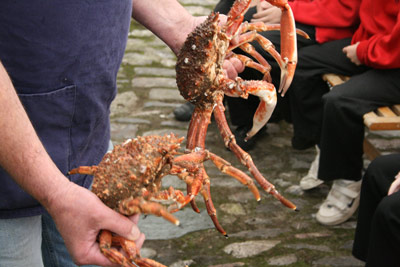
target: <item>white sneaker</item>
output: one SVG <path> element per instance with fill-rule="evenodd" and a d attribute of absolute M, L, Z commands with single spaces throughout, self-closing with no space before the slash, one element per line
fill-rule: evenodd
<path fill-rule="evenodd" d="M 356 182 L 354 181 L 340 179 L 334 181 L 331 189 L 326 199 L 320 207 L 318 212 L 316 216 L 317 221 L 325 225 L 337 225 L 346 221 L 354 214 L 357 209 L 359 205 L 361 185 L 361 180 Z"/>
<path fill-rule="evenodd" d="M 320 151 L 317 145 L 316 148 L 317 153 L 315 158 L 311 165 L 307 175 L 303 177 L 300 181 L 300 188 L 303 190 L 309 190 L 318 186 L 325 182 L 324 181 L 317 178 L 319 164 Z"/>

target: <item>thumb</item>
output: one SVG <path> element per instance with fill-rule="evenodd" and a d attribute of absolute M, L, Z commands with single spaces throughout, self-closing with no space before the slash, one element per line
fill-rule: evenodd
<path fill-rule="evenodd" d="M 104 214 L 103 222 L 101 228 L 104 229 L 108 230 L 130 240 L 136 240 L 140 238 L 142 234 L 141 233 L 136 223 L 125 216 L 109 208 L 108 207 L 109 212 Z"/>

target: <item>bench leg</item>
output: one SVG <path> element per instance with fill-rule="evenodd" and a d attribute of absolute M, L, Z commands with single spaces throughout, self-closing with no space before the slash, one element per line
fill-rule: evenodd
<path fill-rule="evenodd" d="M 372 161 L 372 160 L 381 155 L 381 154 L 377 148 L 366 138 L 364 140 L 363 147 L 364 153 L 367 157 L 368 159 Z"/>

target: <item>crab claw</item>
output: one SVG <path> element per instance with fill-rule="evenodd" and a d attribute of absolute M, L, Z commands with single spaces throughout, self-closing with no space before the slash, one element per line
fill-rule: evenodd
<path fill-rule="evenodd" d="M 287 0 L 265 0 L 275 6 L 281 8 L 282 12 L 280 26 L 281 24 L 281 55 L 282 61 L 280 62 L 281 72 L 281 78 L 280 85 L 278 91 L 283 97 L 290 85 L 293 79 L 297 63 L 297 42 L 295 22 L 293 14 Z"/>
<path fill-rule="evenodd" d="M 262 83 L 262 85 L 258 85 L 259 90 L 255 90 L 250 93 L 259 97 L 260 101 L 259 105 L 254 115 L 253 120 L 253 125 L 250 131 L 246 135 L 245 142 L 251 138 L 267 123 L 271 116 L 276 105 L 277 101 L 276 92 L 275 88 L 273 84 L 262 81 L 250 81 L 256 83 Z"/>

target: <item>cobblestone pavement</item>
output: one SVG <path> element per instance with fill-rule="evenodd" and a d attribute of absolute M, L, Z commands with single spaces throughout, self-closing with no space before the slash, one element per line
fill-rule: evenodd
<path fill-rule="evenodd" d="M 269 195 L 263 194 L 261 204 L 256 202 L 247 188 L 235 180 L 222 174 L 211 164 L 206 164 L 207 171 L 211 179 L 211 191 L 219 220 L 229 235 L 228 240 L 215 230 L 200 198 L 197 202 L 202 212 L 198 215 L 189 207 L 176 213 L 182 223 L 181 227 L 172 226 L 167 222 L 151 216 L 142 219 L 139 225 L 148 237 L 141 254 L 173 267 L 190 266 L 234 267 L 240 266 L 362 266 L 363 263 L 350 256 L 355 225 L 355 216 L 342 225 L 331 227 L 322 226 L 315 221 L 314 217 L 319 205 L 329 190 L 329 185 L 323 185 L 309 192 L 303 192 L 298 185 L 300 178 L 305 175 L 315 155 L 315 149 L 297 151 L 292 149 L 290 143 L 292 126 L 282 121 L 281 123 L 269 124 L 267 134 L 258 142 L 256 148 L 250 152 L 256 164 L 265 177 L 276 185 L 280 192 L 295 203 L 301 212 L 294 212 L 284 207 Z M 133 23 L 118 81 L 119 92 L 112 106 L 112 141 L 118 143 L 137 135 L 175 133 L 185 137 L 188 124 L 176 121 L 172 113 L 174 108 L 184 102 L 176 87 L 175 78 L 175 57 L 167 47 L 157 38 L 138 24 Z M 245 170 L 231 152 L 224 148 L 222 140 L 218 133 L 216 126 L 213 122 L 209 127 L 206 143 L 206 147 L 227 160 L 240 169 Z M 218 0 L 182 0 L 182 2 L 193 15 L 208 15 Z M 373 135 L 371 141 L 386 153 L 394 151 L 400 146 L 399 140 L 385 135 Z M 179 189 L 185 189 L 183 183 L 173 176 L 167 176 L 164 180 L 164 186 L 172 185 Z"/>

